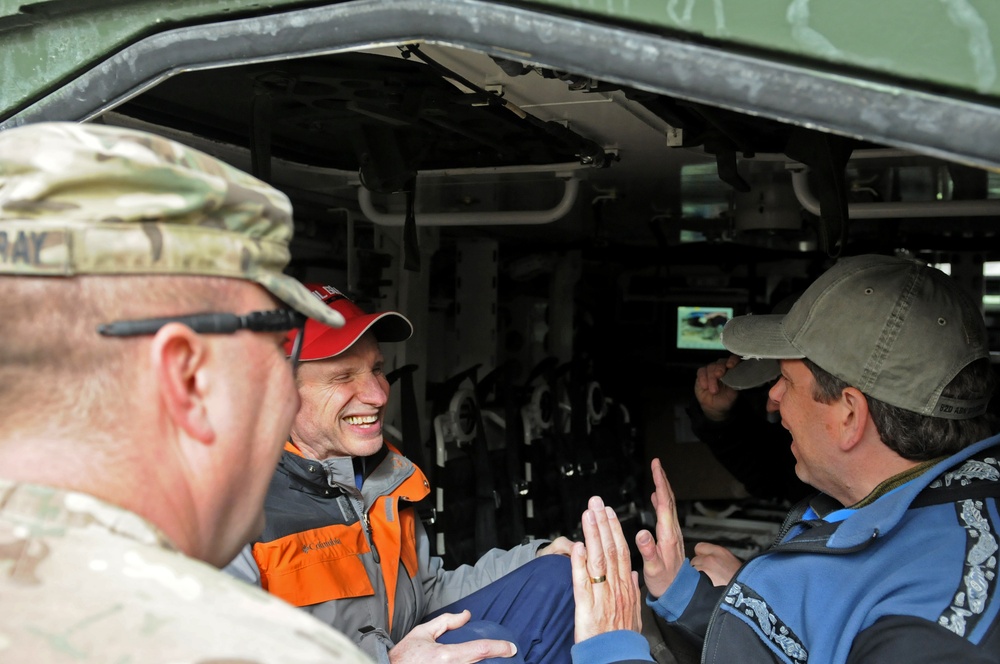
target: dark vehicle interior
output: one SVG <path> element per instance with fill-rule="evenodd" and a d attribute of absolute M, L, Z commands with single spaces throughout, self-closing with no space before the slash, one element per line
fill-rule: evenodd
<path fill-rule="evenodd" d="M 390 422 L 439 490 L 423 512 L 442 555 L 464 563 L 488 546 L 510 546 L 526 537 L 573 533 L 587 496 L 600 492 L 636 528 L 649 522 L 649 459 L 662 457 L 692 529 L 749 553 L 769 542 L 780 506 L 756 498 L 692 435 L 686 413 L 697 368 L 725 355 L 717 331 L 731 315 L 768 312 L 780 300 L 799 291 L 840 256 L 871 253 L 909 255 L 943 267 L 981 298 L 990 332 L 1000 336 L 1000 182 L 981 128 L 997 125 L 996 110 L 968 95 L 881 81 L 913 94 L 893 95 L 873 85 L 844 83 L 808 62 L 779 63 L 768 54 L 732 50 L 711 58 L 714 47 L 631 25 L 606 25 L 486 3 L 437 3 L 439 24 L 397 28 L 415 15 L 390 13 L 381 37 L 376 14 L 367 17 L 368 34 L 350 33 L 356 17 L 344 6 L 324 48 L 268 46 L 272 53 L 197 60 L 205 39 L 171 46 L 180 65 L 158 65 L 132 81 L 100 84 L 130 56 L 124 50 L 76 88 L 101 92 L 101 102 L 73 108 L 70 94 L 24 121 L 55 118 L 107 123 L 154 131 L 214 154 L 272 183 L 291 198 L 297 219 L 291 272 L 303 280 L 331 282 L 368 309 L 398 309 L 413 321 L 417 332 L 406 344 L 384 349 L 391 364 L 395 406 Z M 648 63 L 634 55 L 650 42 L 658 47 Z M 532 31 L 516 29 L 518 15 L 534 20 Z"/>

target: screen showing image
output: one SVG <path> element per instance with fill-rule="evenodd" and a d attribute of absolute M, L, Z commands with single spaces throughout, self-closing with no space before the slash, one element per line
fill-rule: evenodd
<path fill-rule="evenodd" d="M 679 306 L 677 314 L 677 349 L 686 349 L 726 350 L 720 341 L 720 333 L 725 323 L 733 317 L 734 311 L 732 307 L 719 307 Z"/>

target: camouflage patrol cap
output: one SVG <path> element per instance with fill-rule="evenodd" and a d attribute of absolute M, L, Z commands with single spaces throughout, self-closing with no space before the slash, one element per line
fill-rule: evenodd
<path fill-rule="evenodd" d="M 86 274 L 203 275 L 254 280 L 292 308 L 333 327 L 342 326 L 343 318 L 312 295 L 301 283 L 282 272 L 291 258 L 288 245 L 293 233 L 290 203 L 285 195 L 267 184 L 207 154 L 168 139 L 140 131 L 95 124 L 41 123 L 0 131 L 0 274 L 63 277 Z"/>

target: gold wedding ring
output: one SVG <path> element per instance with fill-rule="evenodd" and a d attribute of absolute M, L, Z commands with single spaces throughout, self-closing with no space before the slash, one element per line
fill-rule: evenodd
<path fill-rule="evenodd" d="M 606 575 L 602 575 L 598 577 L 590 577 L 590 581 L 593 585 L 594 584 L 602 583 L 606 581 Z"/>

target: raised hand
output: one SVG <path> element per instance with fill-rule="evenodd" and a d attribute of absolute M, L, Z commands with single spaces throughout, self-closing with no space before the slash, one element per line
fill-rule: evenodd
<path fill-rule="evenodd" d="M 736 355 L 731 355 L 727 358 L 721 359 L 698 369 L 694 386 L 694 393 L 700 407 L 707 418 L 714 421 L 721 421 L 726 419 L 738 395 L 737 391 L 721 382 L 720 378 L 742 360 Z"/>
<path fill-rule="evenodd" d="M 643 576 L 648 591 L 654 598 L 662 595 L 674 580 L 685 558 L 683 537 L 678 519 L 675 501 L 673 493 L 659 459 L 653 459 L 651 466 L 655 490 L 651 497 L 656 516 L 655 537 L 646 529 L 639 531 L 636 536 L 636 543 L 643 560 Z"/>
<path fill-rule="evenodd" d="M 574 543 L 571 557 L 576 608 L 575 617 L 575 639 L 577 643 L 596 635 L 615 630 L 641 631 L 641 598 L 637 573 L 632 571 L 629 547 L 616 514 L 612 508 L 605 507 L 602 500 L 595 496 L 590 499 L 587 510 L 583 513 L 582 522 L 585 543 Z"/>

